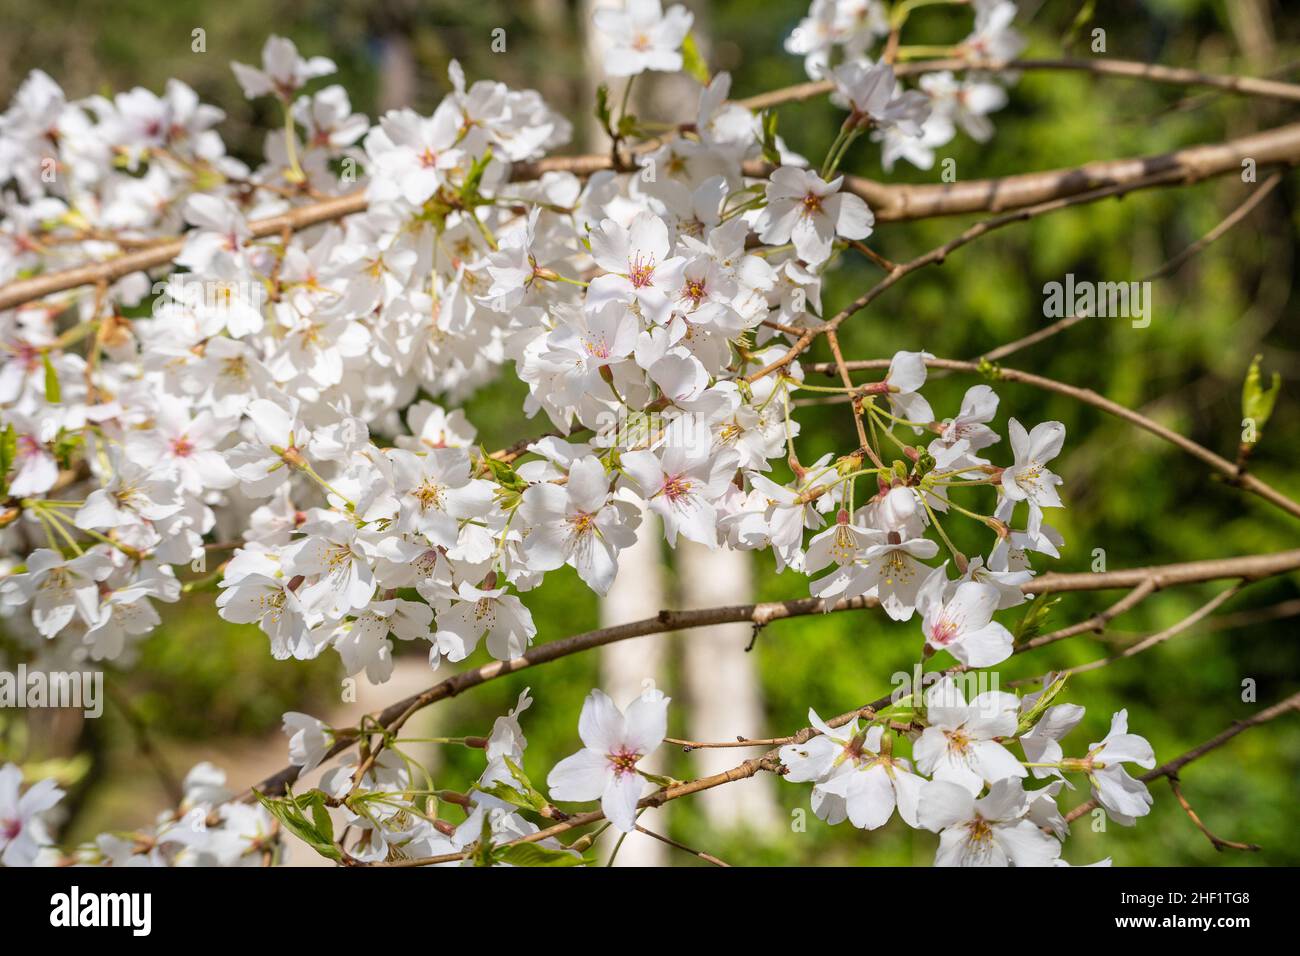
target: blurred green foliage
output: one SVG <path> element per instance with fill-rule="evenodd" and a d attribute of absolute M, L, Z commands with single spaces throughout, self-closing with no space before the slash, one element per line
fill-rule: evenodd
<path fill-rule="evenodd" d="M 305 52 L 333 56 L 356 107 L 375 115 L 384 37 L 409 40 L 417 68 L 416 108 L 428 110 L 446 90 L 445 66 L 454 55 L 470 73 L 535 87 L 580 124 L 586 100 L 575 4 L 559 0 L 368 4 L 352 0 L 235 0 L 226 4 L 7 0 L 0 14 L 0 91 L 6 99 L 29 68 L 43 67 L 76 95 L 182 78 L 231 115 L 224 133 L 234 152 L 255 159 L 261 106 L 243 101 L 226 63 L 256 62 L 266 31 L 292 36 Z M 1097 391 L 1232 457 L 1239 442 L 1241 382 L 1253 355 L 1263 352 L 1265 376 L 1281 371 L 1282 393 L 1251 468 L 1294 497 L 1300 493 L 1294 450 L 1300 435 L 1295 267 L 1295 183 L 1291 177 L 1247 221 L 1156 286 L 1154 320 L 1146 330 L 1117 319 L 1091 319 L 1006 362 Z M 900 284 L 844 326 L 841 340 L 848 357 L 887 357 L 902 348 L 965 359 L 1040 328 L 1042 285 L 1065 276 L 1123 282 L 1147 274 L 1214 226 L 1253 188 L 1229 177 L 1187 188 L 1149 191 L 1048 216 L 998 232 Z M 1002 384 L 999 420 L 1063 421 L 1069 436 L 1060 464 L 1068 508 L 1052 516 L 1068 543 L 1054 571 L 1088 570 L 1102 548 L 1109 569 L 1295 548 L 1297 522 L 1211 478 L 1195 460 L 1095 410 L 1023 386 Z M 1159 152 L 1276 125 L 1290 118 L 1278 104 L 1074 73 L 1024 73 L 988 145 L 960 138 L 938 154 L 955 160 L 958 178 L 986 177 Z M 1105 735 L 1112 710 L 1128 707 L 1131 728 L 1149 737 L 1163 762 L 1296 689 L 1300 660 L 1294 617 L 1221 627 L 1200 626 L 1144 655 L 1072 680 L 1068 698 L 1089 708 L 1084 724 L 1068 738 L 1076 749 Z M 333 654 L 311 663 L 274 663 L 259 632 L 223 625 L 200 594 L 173 610 L 125 682 L 141 717 L 166 746 L 272 732 L 285 709 L 326 709 L 341 677 Z M 1094 833 L 1080 820 L 1065 855 L 1077 864 L 1111 855 L 1117 864 L 1299 864 L 1300 721 L 1284 719 L 1250 732 L 1184 771 L 1185 792 L 1209 827 L 1227 838 L 1262 844 L 1261 854 L 1217 854 L 1160 784 L 1154 811 L 1135 828 Z M 766 694 L 767 726 L 739 729 L 759 736 L 802 728 L 810 704 L 824 715 L 843 712 L 890 690 L 889 674 L 912 667 L 919 643 L 916 623 L 898 625 L 871 611 L 777 622 L 761 632 L 754 651 Z M 1268 15 L 1263 44 L 1221 0 L 1101 1 L 1070 52 L 1085 56 L 1089 30 L 1106 29 L 1107 55 L 1262 76 L 1296 59 L 1300 9 L 1281 3 L 1250 4 Z M 874 833 L 825 826 L 807 812 L 807 832 L 715 833 L 686 799 L 667 810 L 673 836 L 737 864 L 929 864 L 934 839 L 893 823 Z M 522 720 L 530 742 L 526 765 L 535 778 L 577 746 L 576 720 L 584 693 L 599 679 L 596 658 L 589 654 L 500 680 L 440 705 L 439 724 L 455 733 L 483 733 L 527 685 L 538 701 Z M 710 66 L 731 71 L 738 97 L 804 80 L 801 63 L 780 45 L 807 7 L 803 0 L 726 0 L 696 8 Z M 1172 625 L 1214 594 L 1223 583 L 1162 592 L 1119 620 L 1105 638 L 1080 637 L 1007 662 L 1003 681 L 1103 657 L 1130 639 Z M 567 568 L 526 597 L 544 642 L 597 626 L 595 598 Z M 104 729 L 107 780 L 73 830 L 83 836 L 127 804 L 123 794 L 140 776 L 128 729 Z M 508 374 L 471 399 L 466 410 L 489 448 L 544 428 L 518 420 L 522 386 Z M 824 100 L 782 107 L 780 130 L 793 148 L 819 158 L 840 119 Z M 897 262 L 951 239 L 971 218 L 882 226 L 870 244 Z M 1058 56 L 1081 2 L 1026 3 L 1031 55 Z M 804 408 L 801 458 L 843 449 L 853 440 L 843 405 Z M 908 42 L 943 44 L 960 38 L 968 13 L 921 9 L 909 25 Z M 880 277 L 874 266 L 846 256 L 826 286 L 829 313 Z M 893 181 L 937 182 L 940 169 L 881 171 L 876 148 L 859 142 L 848 155 L 846 171 Z M 1255 583 L 1220 610 L 1225 616 L 1298 598 L 1296 578 Z M 759 561 L 758 600 L 803 596 L 807 579 Z M 439 785 L 460 787 L 479 772 L 482 755 L 450 747 L 438 772 Z M 1074 622 L 1116 600 L 1113 593 L 1070 596 L 1055 607 L 1047 628 Z M 926 392 L 939 416 L 954 414 L 973 377 L 936 377 Z M 786 810 L 808 809 L 809 786 L 776 782 L 773 787 Z M 955 526 L 956 544 L 978 551 L 984 542 L 970 529 Z M 191 29 L 207 29 L 207 54 L 190 53 Z M 490 52 L 490 30 L 508 31 L 507 53 Z M 689 757 L 676 755 L 667 772 L 693 777 Z M 1259 704 L 1241 701 L 1246 678 L 1256 682 Z M 674 708 L 672 732 L 682 733 L 682 709 Z M 973 492 L 965 505 L 990 506 Z"/>

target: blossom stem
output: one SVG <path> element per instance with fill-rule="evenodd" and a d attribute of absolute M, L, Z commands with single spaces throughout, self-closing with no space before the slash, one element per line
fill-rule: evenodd
<path fill-rule="evenodd" d="M 304 183 L 307 179 L 300 166 L 297 154 L 296 130 L 292 113 L 292 104 L 287 100 L 283 102 L 284 108 L 284 128 L 286 153 L 289 164 L 289 169 L 285 171 L 284 176 L 286 180 L 296 185 Z"/>
<path fill-rule="evenodd" d="M 964 573 L 967 565 L 967 557 L 955 547 L 939 522 L 936 514 L 924 495 L 919 495 L 920 499 L 932 523 L 947 549 L 952 556 L 960 572 Z"/>
<path fill-rule="evenodd" d="M 955 56 L 961 53 L 961 48 L 952 46 L 916 45 L 899 46 L 897 52 L 896 59 L 900 61 L 914 59 L 937 58 L 945 58 Z"/>

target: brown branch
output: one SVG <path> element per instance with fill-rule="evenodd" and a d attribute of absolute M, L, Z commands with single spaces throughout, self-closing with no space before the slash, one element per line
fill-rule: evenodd
<path fill-rule="evenodd" d="M 1035 374 L 996 365 L 992 374 L 999 380 L 1021 383 L 1066 396 L 1099 409 L 1128 422 L 1162 439 L 1203 462 L 1222 475 L 1225 483 L 1245 489 L 1271 503 L 1294 517 L 1300 518 L 1300 504 L 1249 473 L 1240 473 L 1236 465 L 1209 449 L 1135 411 L 1108 399 L 1093 390 L 1070 385 Z M 975 362 L 934 358 L 926 360 L 926 366 L 953 371 L 984 374 L 988 367 Z M 889 360 L 850 361 L 845 364 L 849 370 L 883 369 L 889 367 Z M 815 363 L 808 366 L 809 370 L 831 375 L 838 370 L 833 363 Z"/>
<path fill-rule="evenodd" d="M 734 741 L 707 742 L 695 741 L 669 737 L 665 737 L 663 742 L 676 746 L 681 746 L 685 753 L 701 749 L 721 749 L 754 747 L 761 746 L 768 747 L 784 741 L 776 738 L 751 738 L 739 737 Z"/>
<path fill-rule="evenodd" d="M 886 185 L 858 177 L 846 177 L 846 189 L 862 197 L 871 207 L 877 222 L 906 221 L 984 211 L 1003 211 L 1088 192 L 1103 186 L 1142 182 L 1137 188 L 1178 184 L 1187 185 L 1229 173 L 1240 174 L 1245 160 L 1253 160 L 1258 168 L 1278 165 L 1293 166 L 1300 162 L 1300 124 L 1292 124 L 1220 143 L 1195 146 L 1155 156 L 1093 162 L 1077 167 L 945 184 L 909 185 Z"/>
<path fill-rule="evenodd" d="M 1154 281 L 1172 274 L 1248 216 L 1281 182 L 1283 175 L 1282 171 L 1277 171 L 1250 193 L 1246 199 L 1212 229 L 1155 270 L 1137 281 L 1142 282 Z M 1023 349 L 1041 342 L 1092 316 L 1086 313 L 1072 314 L 1030 334 L 985 353 L 980 358 L 989 361 L 997 361 Z"/>
<path fill-rule="evenodd" d="M 1206 629 L 1216 631 L 1249 626 L 1300 615 L 1300 597 L 1260 608 L 1249 609 L 1222 615 L 1207 623 Z"/>
<path fill-rule="evenodd" d="M 1206 86 L 1227 92 L 1300 102 L 1300 85 L 1267 79 L 1207 73 L 1191 69 L 1104 58 L 1027 59 L 1002 61 L 967 58 L 945 58 L 905 62 L 894 66 L 895 75 L 901 77 L 940 71 L 1014 72 L 1019 71 L 1082 71 L 1099 75 L 1148 80 L 1152 82 L 1184 86 Z M 755 111 L 825 95 L 832 89 L 831 81 L 811 81 L 741 100 L 741 105 Z"/>
<path fill-rule="evenodd" d="M 869 456 L 876 468 L 884 468 L 883 463 L 869 441 L 862 418 L 862 405 L 859 398 L 854 397 L 851 402 L 851 410 L 854 424 L 859 442 L 859 450 Z M 836 333 L 832 330 L 825 334 L 844 387 L 852 394 L 854 386 L 849 372 L 845 366 L 843 356 Z"/>
<path fill-rule="evenodd" d="M 858 177 L 846 177 L 846 188 L 865 199 L 872 208 L 877 222 L 901 221 L 981 211 L 1004 211 L 1095 191 L 1104 186 L 1128 186 L 1110 195 L 1153 186 L 1187 183 L 1240 170 L 1243 159 L 1251 158 L 1260 166 L 1300 163 L 1300 123 L 1220 143 L 1203 145 L 1156 156 L 1090 163 L 1080 167 L 940 185 L 886 185 Z M 166 265 L 182 250 L 185 238 L 177 237 L 111 259 L 8 283 L 0 289 L 0 312 L 63 291 Z M 265 238 L 288 229 L 296 231 L 364 211 L 367 207 L 364 190 L 302 206 L 280 215 L 249 222 L 253 238 Z M 573 156 L 517 164 L 512 169 L 512 180 L 532 179 L 550 171 L 569 171 L 581 176 L 612 167 L 609 156 Z M 763 178 L 771 168 L 760 161 L 744 165 L 746 175 Z"/>
<path fill-rule="evenodd" d="M 1209 839 L 1216 850 L 1221 852 L 1225 849 L 1233 849 L 1250 852 L 1257 852 L 1262 848 L 1258 845 L 1225 840 L 1212 833 L 1200 819 L 1184 796 L 1181 789 L 1178 776 L 1170 773 L 1167 778 L 1174 796 L 1192 821 L 1203 834 Z"/>
<path fill-rule="evenodd" d="M 645 635 L 719 624 L 746 621 L 759 624 L 790 617 L 822 613 L 822 602 L 814 597 L 789 601 L 729 606 L 697 610 L 662 611 L 655 617 L 587 632 L 536 646 L 521 656 L 507 661 L 495 661 L 446 679 L 420 693 L 388 706 L 374 718 L 375 723 L 387 727 L 436 702 L 453 697 L 470 688 L 507 675 L 582 651 Z M 278 795 L 298 777 L 298 767 L 287 767 L 255 786 L 256 790 L 269 795 Z M 854 610 L 875 606 L 875 600 L 859 597 L 838 602 L 830 610 Z M 328 755 L 333 756 L 355 743 L 357 738 L 346 738 L 336 743 Z M 252 799 L 251 789 L 242 799 Z"/>
<path fill-rule="evenodd" d="M 651 837 L 670 846 L 694 855 L 707 862 L 720 867 L 729 867 L 730 865 L 713 855 L 703 851 L 696 850 L 666 836 L 657 833 L 637 824 L 636 831 Z"/>
<path fill-rule="evenodd" d="M 1166 629 L 1145 638 L 1115 654 L 1057 672 L 1060 677 L 1072 676 L 1101 668 L 1124 659 L 1132 657 L 1187 631 L 1240 591 L 1243 585 L 1234 584 L 1213 597 L 1197 609 Z M 1008 682 L 1011 687 L 1040 683 L 1043 678 L 1037 677 Z"/>
<path fill-rule="evenodd" d="M 747 377 L 747 381 L 754 382 L 768 374 L 783 369 L 810 346 L 817 336 L 837 329 L 847 319 L 863 309 L 905 276 L 926 266 L 943 264 L 951 253 L 983 236 L 1000 228 L 1073 206 L 1122 195 L 1135 190 L 1167 182 L 1171 174 L 1166 171 L 1132 181 L 1113 184 L 1081 193 L 1066 196 L 1023 208 L 976 223 L 948 242 L 894 268 L 882 280 L 829 320 L 806 330 L 782 357 Z M 853 370 L 855 363 L 849 362 L 846 367 Z"/>
<path fill-rule="evenodd" d="M 761 627 L 775 620 L 824 612 L 822 602 L 814 597 L 794 600 L 683 611 L 662 611 L 655 617 L 579 634 L 533 647 L 526 654 L 509 661 L 495 661 L 446 679 L 421 692 L 390 705 L 372 719 L 376 724 L 388 727 L 423 708 L 491 680 L 579 652 L 636 637 L 722 623 L 749 622 Z M 1171 585 L 1230 578 L 1252 580 L 1300 569 L 1300 549 L 1294 551 L 1106 572 L 1074 574 L 1046 574 L 1021 586 L 1027 593 L 1040 594 L 1116 588 L 1154 589 Z M 261 781 L 239 798 L 247 802 L 253 799 L 253 790 L 275 797 L 298 778 L 299 769 L 292 765 Z M 855 610 L 875 606 L 875 599 L 858 597 L 834 603 L 827 611 Z M 356 743 L 356 736 L 339 739 L 326 756 L 334 756 Z M 1112 617 L 1136 603 L 1132 595 L 1112 608 Z M 862 712 L 859 708 L 835 719 L 845 724 Z M 1077 633 L 1096 627 L 1094 619 Z M 1042 645 L 1030 642 L 1016 652 Z"/>

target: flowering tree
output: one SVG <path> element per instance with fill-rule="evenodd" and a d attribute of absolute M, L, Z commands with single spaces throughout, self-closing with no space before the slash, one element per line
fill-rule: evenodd
<path fill-rule="evenodd" d="M 347 674 L 389 680 L 395 640 L 423 644 L 432 669 L 463 663 L 483 644 L 493 661 L 455 673 L 351 727 L 288 712 L 289 767 L 237 794 L 209 763 L 190 771 L 179 804 L 149 832 L 56 848 L 40 818 L 62 795 L 51 780 L 26 786 L 16 765 L 0 768 L 0 849 L 5 866 L 39 863 L 248 865 L 275 862 L 289 839 L 344 865 L 583 865 L 602 830 L 636 831 L 641 810 L 765 772 L 804 788 L 818 818 L 870 830 L 893 818 L 934 834 L 938 865 L 1061 865 L 1070 822 L 1092 811 L 1131 826 L 1153 805 L 1147 783 L 1177 771 L 1247 728 L 1300 707 L 1297 694 L 1163 765 L 1121 709 L 1099 742 L 1069 737 L 1085 711 L 1065 698 L 1070 672 L 1045 674 L 1029 694 L 986 687 L 1006 659 L 1104 626 L 1162 588 L 1221 579 L 1230 585 L 1185 621 L 1121 653 L 1135 655 L 1203 619 L 1248 582 L 1300 569 L 1300 550 L 1076 575 L 1042 571 L 1069 546 L 1049 522 L 1064 503 L 1053 462 L 1066 451 L 1065 426 L 1014 407 L 1000 429 L 999 382 L 1020 382 L 1079 400 L 1169 442 L 1232 486 L 1296 518 L 1300 505 L 1246 468 L 1279 391 L 1253 368 L 1244 388 L 1242 445 L 1233 461 L 1097 393 L 1000 365 L 1002 359 L 1104 310 L 1071 302 L 1057 322 L 970 362 L 901 350 L 889 358 L 846 358 L 840 328 L 911 274 L 1002 227 L 1113 196 L 1300 161 L 1300 128 L 1289 126 L 1171 154 L 985 180 L 898 186 L 841 172 L 855 144 L 926 169 L 956 135 L 987 141 L 1021 71 L 1073 69 L 1296 102 L 1297 85 L 1107 59 L 1025 60 L 1007 0 L 817 0 L 785 46 L 804 59 L 810 82 L 740 100 L 700 57 L 685 8 L 634 0 L 595 17 L 609 52 L 596 114 L 612 144 L 607 155 L 558 155 L 572 129 L 539 95 L 450 69 L 451 91 L 429 117 L 394 109 L 372 125 L 329 78 L 335 64 L 271 36 L 259 66 L 232 64 L 246 96 L 274 100 L 284 116 L 256 169 L 228 155 L 217 128 L 223 117 L 182 82 L 70 103 L 49 75 L 33 72 L 0 120 L 0 242 L 2 601 L 32 660 L 50 668 L 92 661 L 127 666 L 165 604 L 211 589 L 221 619 L 259 625 L 279 661 L 337 653 Z M 833 717 L 768 738 L 687 742 L 667 738 L 669 698 L 653 687 L 629 702 L 592 690 L 575 720 L 574 753 L 548 769 L 526 760 L 527 691 L 487 735 L 439 739 L 484 751 L 477 780 L 438 781 L 404 749 L 403 728 L 418 711 L 498 677 L 625 639 L 720 623 L 862 610 L 914 623 L 919 681 Z M 566 564 L 597 594 L 607 594 L 646 509 L 659 515 L 666 541 L 772 553 L 778 570 L 809 579 L 784 602 L 677 612 L 567 637 L 538 634 L 527 595 Z M 486 449 L 457 402 L 511 369 L 528 388 L 523 415 L 541 421 L 507 449 Z M 685 72 L 700 85 L 695 121 L 665 128 L 630 112 L 632 83 L 644 71 Z M 895 263 L 868 244 L 882 225 L 978 211 L 993 214 L 925 254 Z M 779 134 L 777 107 L 828 95 L 844 119 L 820 163 L 791 152 Z M 754 752 L 728 772 L 686 781 L 656 775 L 643 762 L 664 744 Z M 799 403 L 811 395 L 844 404 L 835 453 L 801 459 Z M 821 290 L 846 255 L 870 261 L 882 277 L 839 313 L 821 309 Z M 1048 597 L 1088 589 L 1125 592 L 1105 613 L 1047 631 Z M 950 9 L 953 45 L 940 53 L 906 42 L 911 12 L 935 3 Z M 931 372 L 980 376 L 958 408 L 932 409 L 924 389 Z M 1276 173 L 1221 227 L 1183 254 L 1194 256 L 1278 184 Z M 985 536 L 980 554 L 959 551 L 948 529 L 963 522 Z M 1092 795 L 1061 808 L 1077 783 Z"/>

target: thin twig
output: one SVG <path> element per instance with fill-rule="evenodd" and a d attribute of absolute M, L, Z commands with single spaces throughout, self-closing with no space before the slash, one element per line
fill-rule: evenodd
<path fill-rule="evenodd" d="M 704 851 L 696 850 L 666 836 L 657 833 L 637 824 L 636 829 L 637 831 L 675 848 L 691 854 L 716 866 L 723 867 L 731 866 L 715 856 Z"/>
<path fill-rule="evenodd" d="M 1225 849 L 1232 849 L 1250 852 L 1256 852 L 1262 849 L 1259 845 L 1226 840 L 1219 837 L 1209 830 L 1189 804 L 1182 792 L 1177 774 L 1169 774 L 1167 778 L 1174 796 L 1192 821 L 1203 834 L 1209 839 L 1216 850 L 1221 852 Z"/>
<path fill-rule="evenodd" d="M 925 360 L 927 366 L 953 371 L 993 375 L 994 379 L 1026 384 L 1072 398 L 1127 421 L 1175 446 L 1210 466 L 1222 476 L 1224 483 L 1245 489 L 1271 503 L 1294 517 L 1300 518 L 1300 504 L 1251 474 L 1239 472 L 1236 465 L 1211 450 L 1133 410 L 1106 398 L 1093 390 L 1077 387 L 1035 374 L 1000 366 L 989 366 L 967 361 L 934 358 Z M 883 369 L 889 367 L 889 360 L 847 361 L 845 366 L 851 370 Z M 837 370 L 834 363 L 815 363 L 806 367 L 811 371 L 833 374 Z"/>
<path fill-rule="evenodd" d="M 1282 171 L 1277 171 L 1252 191 L 1245 200 L 1211 230 L 1153 271 L 1137 281 L 1142 282 L 1154 281 L 1172 274 L 1189 260 L 1213 243 L 1249 215 L 1280 183 L 1283 177 Z M 996 348 L 974 359 L 992 361 L 1000 360 L 1025 348 L 1039 343 L 1093 316 L 1085 312 L 1070 315 L 1012 342 Z"/>
<path fill-rule="evenodd" d="M 1234 584 L 1218 594 L 1170 627 L 1149 636 L 1113 655 L 1060 671 L 1058 677 L 1071 676 L 1095 670 L 1137 655 L 1190 629 L 1239 592 L 1243 584 Z M 1043 677 L 1034 677 L 1008 682 L 1011 687 L 1042 682 Z"/>
<path fill-rule="evenodd" d="M 812 598 L 684 611 L 662 611 L 654 617 L 588 632 L 536 646 L 522 656 L 508 661 L 496 661 L 451 677 L 418 694 L 392 704 L 373 718 L 374 724 L 386 727 L 433 703 L 456 696 L 467 689 L 513 673 L 589 649 L 640 636 L 724 623 L 749 622 L 761 626 L 784 618 L 875 607 L 875 598 L 855 597 L 825 607 L 819 599 Z M 1300 549 L 1286 552 L 1092 573 L 1047 573 L 1021 586 L 1027 593 L 1041 594 L 1139 587 L 1145 585 L 1155 588 L 1229 578 L 1253 580 L 1300 569 Z M 253 800 L 253 789 L 270 796 L 280 795 L 298 778 L 298 767 L 289 766 L 262 781 L 239 798 L 246 802 Z M 340 739 L 326 755 L 334 756 L 358 742 L 356 736 Z M 861 708 L 841 716 L 845 724 L 861 712 Z M 1029 643 L 1016 652 L 1037 646 Z"/>

